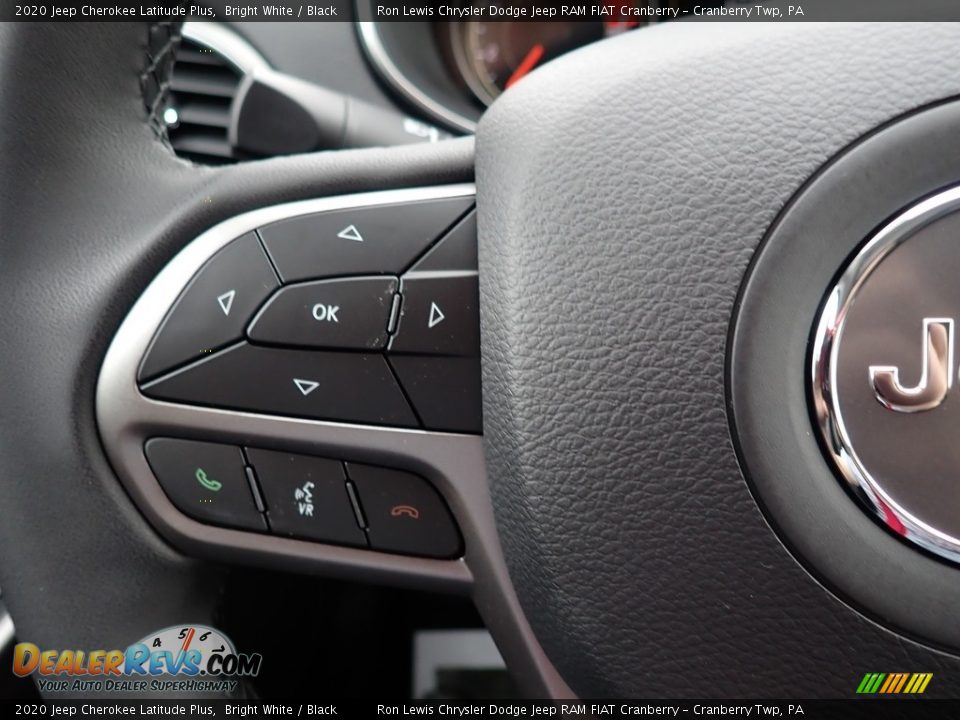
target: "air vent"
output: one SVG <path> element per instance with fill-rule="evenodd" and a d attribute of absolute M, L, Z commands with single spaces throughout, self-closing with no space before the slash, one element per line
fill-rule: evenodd
<path fill-rule="evenodd" d="M 228 138 L 231 115 L 231 106 L 243 76 L 242 72 L 220 53 L 193 38 L 184 37 L 178 50 L 173 70 L 169 104 L 164 113 L 164 119 L 167 124 L 170 142 L 178 155 L 201 163 L 216 164 L 231 162 L 237 159 Z"/>

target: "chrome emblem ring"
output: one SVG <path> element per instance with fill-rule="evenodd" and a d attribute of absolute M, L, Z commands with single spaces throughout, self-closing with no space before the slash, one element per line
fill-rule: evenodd
<path fill-rule="evenodd" d="M 810 370 L 814 414 L 827 455 L 858 501 L 898 536 L 940 556 L 960 563 L 960 389 L 954 385 L 957 373 L 956 326 L 960 316 L 960 188 L 952 188 L 916 204 L 885 224 L 855 255 L 827 297 L 814 331 Z"/>

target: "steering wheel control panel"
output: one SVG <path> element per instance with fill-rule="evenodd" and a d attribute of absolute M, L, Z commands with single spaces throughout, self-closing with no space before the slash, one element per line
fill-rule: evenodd
<path fill-rule="evenodd" d="M 191 556 L 449 592 L 469 592 L 476 574 L 487 572 L 498 545 L 487 480 L 481 432 L 477 234 L 474 185 L 462 183 L 317 198 L 257 208 L 220 221 L 189 242 L 158 272 L 123 320 L 104 357 L 97 386 L 96 411 L 103 447 L 126 491 L 153 528 L 174 547 Z"/>
<path fill-rule="evenodd" d="M 151 438 L 145 445 L 145 455 L 154 473 L 172 503 L 185 514 L 204 523 L 333 544 L 427 557 L 450 558 L 459 556 L 463 547 L 458 530 L 442 498 L 426 480 L 414 474 L 363 464 L 262 449 L 171 438 Z"/>
<path fill-rule="evenodd" d="M 203 265 L 183 290 L 156 333 L 136 376 L 143 395 L 161 400 L 303 418 L 463 433 L 481 432 L 476 215 L 472 195 L 352 208 L 287 217 L 262 225 L 230 241 Z"/>

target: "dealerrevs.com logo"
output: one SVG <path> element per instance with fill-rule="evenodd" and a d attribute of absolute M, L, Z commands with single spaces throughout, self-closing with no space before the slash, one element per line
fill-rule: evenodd
<path fill-rule="evenodd" d="M 22 677 L 36 673 L 40 692 L 140 692 L 148 690 L 178 692 L 230 692 L 236 688 L 238 677 L 257 676 L 263 659 L 259 653 L 248 654 L 237 653 L 231 640 L 218 630 L 202 625 L 171 626 L 148 636 L 122 650 L 42 649 L 31 643 L 18 643 L 14 649 L 13 673 Z"/>

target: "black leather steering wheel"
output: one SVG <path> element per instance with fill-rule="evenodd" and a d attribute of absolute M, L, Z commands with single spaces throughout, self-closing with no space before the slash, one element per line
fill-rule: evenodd
<path fill-rule="evenodd" d="M 955 632 L 944 630 L 957 583 L 953 566 L 908 547 L 855 507 L 817 447 L 805 391 L 808 335 L 783 346 L 797 358 L 800 376 L 745 374 L 737 360 L 771 338 L 739 318 L 742 302 L 764 317 L 750 290 L 762 268 L 757 249 L 779 246 L 777 233 L 826 177 L 836 194 L 870 187 L 877 207 L 855 201 L 866 234 L 902 207 L 960 177 L 957 142 L 938 144 L 939 158 L 911 173 L 911 148 L 955 135 L 959 29 L 952 26 L 844 25 L 664 25 L 590 46 L 553 62 L 501 97 L 484 117 L 476 137 L 420 146 L 311 154 L 213 168 L 191 165 L 172 154 L 154 119 L 176 39 L 175 24 L 11 24 L 0 27 L 0 393 L 0 584 L 21 636 L 51 647 L 123 647 L 151 630 L 182 622 L 212 623 L 225 560 L 470 593 L 525 692 L 537 696 L 655 696 L 846 695 L 867 670 L 915 668 L 937 674 L 944 695 L 959 691 Z M 246 213 L 299 200 L 474 183 L 478 216 L 484 436 L 429 436 L 420 443 L 400 434 L 320 423 L 292 425 L 246 413 L 211 431 L 219 442 L 287 442 L 292 451 L 399 466 L 427 477 L 445 498 L 465 538 L 462 559 L 413 559 L 265 537 L 240 550 L 239 530 L 211 529 L 155 509 L 162 497 L 152 478 L 132 478 L 145 461 L 114 450 L 146 427 L 199 431 L 187 410 L 104 423 L 101 402 L 120 327 L 159 273 L 196 238 Z M 803 515 L 816 505 L 778 501 L 774 485 L 829 477 L 832 506 L 851 509 L 835 522 Z M 782 405 L 795 431 L 776 435 L 758 406 L 740 404 L 741 393 Z M 811 328 L 828 285 L 817 280 L 809 302 L 794 294 L 798 327 Z M 820 554 L 846 558 L 844 548 L 872 547 L 877 562 L 821 561 Z M 134 397 L 133 375 L 116 378 L 109 397 Z M 857 166 L 848 160 L 867 146 L 884 163 Z M 838 251 L 839 264 L 865 236 L 858 226 Z M 803 465 L 777 466 L 793 448 L 808 448 Z M 921 591 L 878 591 L 914 576 Z"/>

